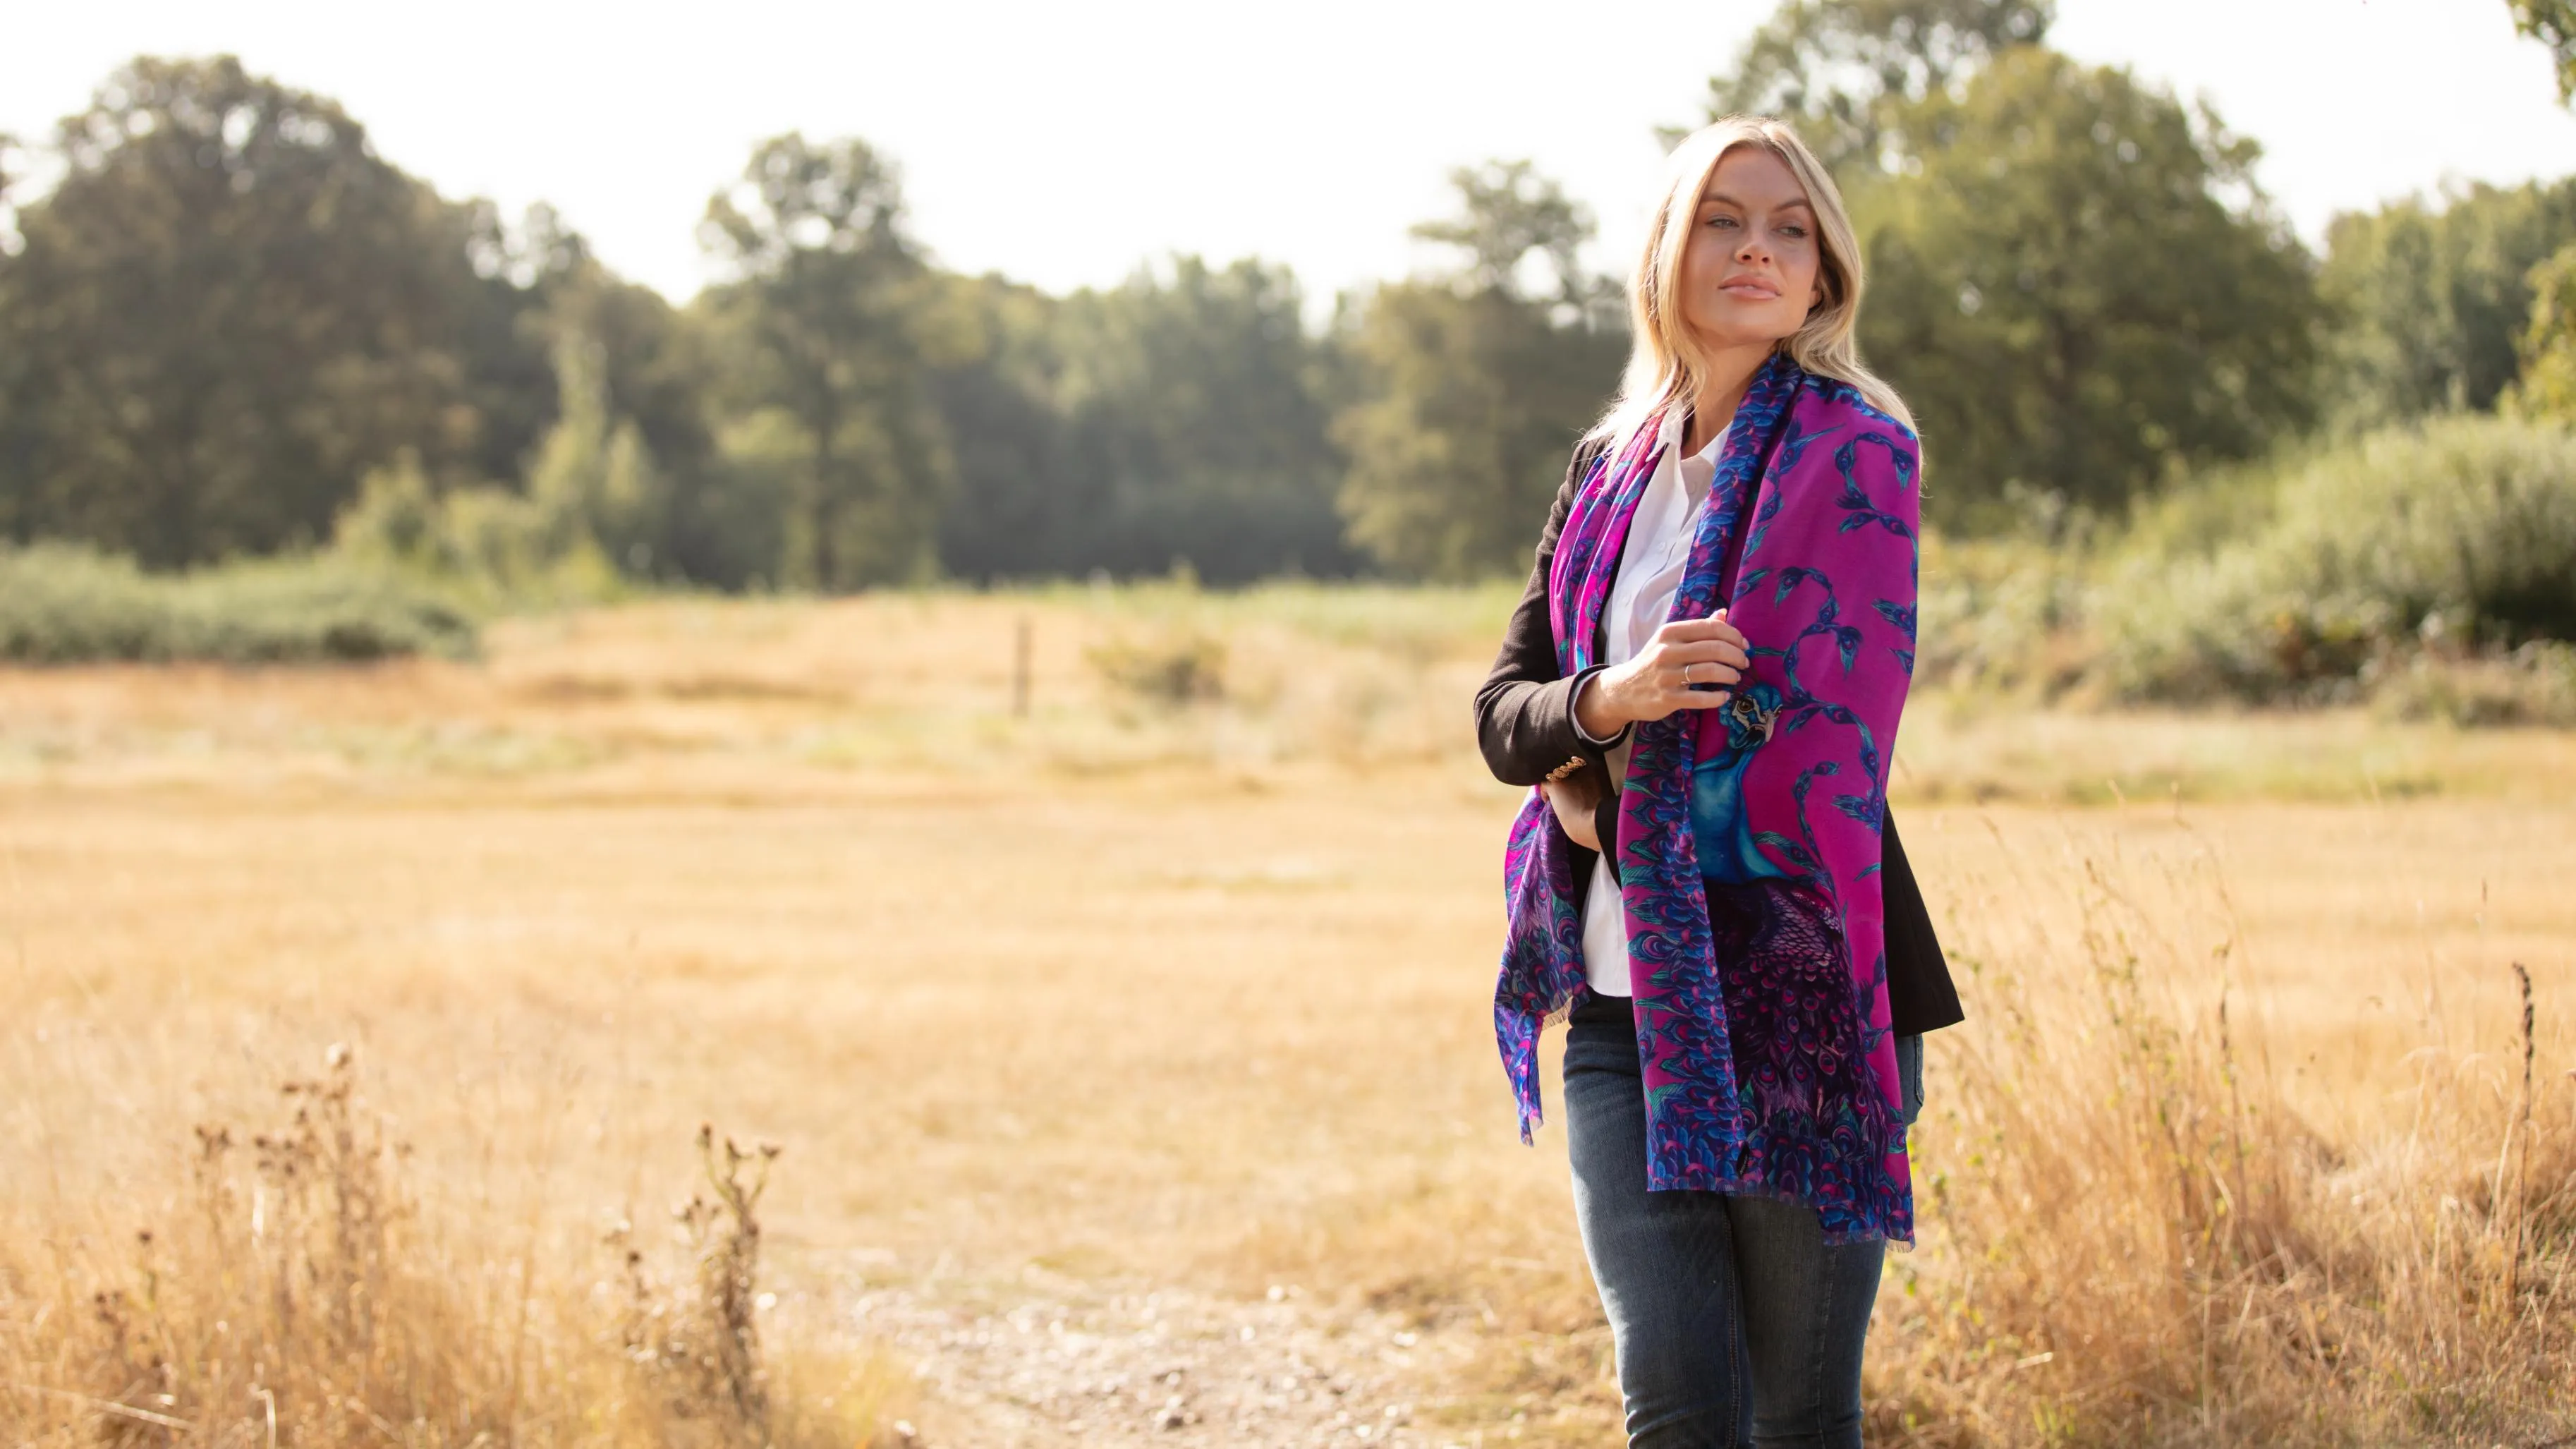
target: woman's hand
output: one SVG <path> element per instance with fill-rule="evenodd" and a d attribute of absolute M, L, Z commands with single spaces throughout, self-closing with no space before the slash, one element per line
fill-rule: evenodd
<path fill-rule="evenodd" d="M 1596 770 L 1588 766 L 1561 779 L 1545 782 L 1541 787 L 1564 832 L 1577 844 L 1596 851 L 1601 848 L 1594 813 L 1600 800 L 1601 786 Z"/>
<path fill-rule="evenodd" d="M 1575 702 L 1576 719 L 1587 737 L 1607 739 L 1631 723 L 1664 719 L 1678 709 L 1708 709 L 1726 704 L 1749 661 L 1744 637 L 1727 619 L 1722 609 L 1708 619 L 1666 622 L 1631 661 L 1605 670 L 1589 679 Z M 1690 686 L 1715 684 L 1729 688 L 1695 689 Z"/>

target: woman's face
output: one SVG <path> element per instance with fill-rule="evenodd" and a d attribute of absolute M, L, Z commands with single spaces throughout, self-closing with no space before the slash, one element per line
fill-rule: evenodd
<path fill-rule="evenodd" d="M 1723 155 L 1703 189 L 1679 270 L 1682 320 L 1712 349 L 1769 343 L 1793 335 L 1821 299 L 1816 218 L 1806 193 L 1784 161 L 1766 146 L 1740 145 Z"/>

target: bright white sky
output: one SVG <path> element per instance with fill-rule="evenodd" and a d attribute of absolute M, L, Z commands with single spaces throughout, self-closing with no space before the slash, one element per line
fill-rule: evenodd
<path fill-rule="evenodd" d="M 1493 157 L 1529 157 L 1595 210 L 1604 227 L 1593 263 L 1625 269 L 1660 161 L 1655 125 L 1698 122 L 1706 79 L 1771 8 L 1770 0 L 1448 0 L 1311 0 L 1294 7 L 1165 0 L 806 3 L 746 0 L 722 6 L 473 0 L 376 4 L 138 0 L 87 6 L 0 0 L 0 131 L 42 137 L 118 63 L 137 53 L 238 53 L 252 69 L 336 98 L 370 129 L 380 153 L 452 195 L 552 201 L 613 268 L 682 299 L 705 280 L 693 232 L 709 193 L 736 175 L 755 139 L 786 130 L 863 136 L 902 164 L 917 232 L 949 267 L 1004 273 L 1057 290 L 1118 281 L 1142 261 L 1177 251 L 1290 262 L 1314 296 L 1431 261 L 1406 226 L 1448 210 L 1448 168 Z M 2511 181 L 2576 172 L 2576 120 L 2558 107 L 2545 52 L 2515 35 L 2501 0 L 2063 0 L 2055 43 L 2087 61 L 2119 63 L 2214 103 L 2231 126 L 2265 144 L 2261 179 L 2312 243 L 2331 214 L 2461 178 Z"/>

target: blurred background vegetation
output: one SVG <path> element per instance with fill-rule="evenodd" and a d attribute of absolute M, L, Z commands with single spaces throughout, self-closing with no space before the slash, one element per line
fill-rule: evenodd
<path fill-rule="evenodd" d="M 858 138 L 773 137 L 707 203 L 699 238 L 718 281 L 683 306 L 611 273 L 552 211 L 445 198 L 373 150 L 357 117 L 232 60 L 136 58 L 51 134 L 0 148 L 0 651 L 13 658 L 346 658 L 470 646 L 478 614 L 647 589 L 794 590 L 1176 574 L 1223 586 L 1282 576 L 1475 582 L 1519 573 L 1572 439 L 1600 409 L 1627 346 L 1619 282 L 1578 265 L 1591 219 L 1524 161 L 1459 169 L 1454 212 L 1415 228 L 1455 264 L 1312 305 L 1284 266 L 1175 255 L 1110 289 L 1062 295 L 939 268 L 908 228 L 897 163 Z M 2475 722 L 2576 719 L 2576 182 L 2462 187 L 2337 218 L 2313 253 L 2252 180 L 2258 145 L 2150 79 L 2052 50 L 2048 0 L 1786 0 L 1708 89 L 1707 114 L 1756 109 L 1792 117 L 1837 171 L 1872 267 L 1864 347 L 1919 412 L 1929 466 L 1924 668 L 1939 682 L 2073 700 L 2292 703 L 2362 700 Z M 2556 0 L 2513 0 L 2523 28 L 2568 61 L 2571 26 Z"/>

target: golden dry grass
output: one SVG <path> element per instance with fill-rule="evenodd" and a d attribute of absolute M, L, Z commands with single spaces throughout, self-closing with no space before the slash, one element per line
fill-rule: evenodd
<path fill-rule="evenodd" d="M 96 1404 L 149 1391 L 203 1443 L 262 1425 L 237 1376 L 152 1388 L 100 1355 L 99 1292 L 257 1269 L 267 1248 L 205 1230 L 192 1127 L 284 1123 L 277 1082 L 314 1077 L 327 1044 L 355 1047 L 361 1111 L 412 1150 L 386 1181 L 405 1207 L 384 1250 L 445 1395 L 484 1417 L 334 1410 L 347 1385 L 302 1386 L 303 1442 L 644 1442 L 727 1429 L 634 1365 L 616 1223 L 631 1222 L 670 1315 L 700 1311 L 696 1251 L 666 1241 L 669 1201 L 702 1186 L 692 1142 L 701 1121 L 785 1146 L 759 1215 L 781 1442 L 886 1433 L 900 1414 L 944 1444 L 1000 1431 L 915 1386 L 851 1306 L 876 1289 L 991 1308 L 1039 1281 L 1071 1293 L 1168 1287 L 1253 1304 L 1278 1284 L 1406 1338 L 1371 1350 L 1421 1399 L 1398 1442 L 1608 1441 L 1615 1404 L 1567 1204 L 1560 1135 L 1518 1147 L 1488 1032 L 1500 828 L 1516 803 L 1472 759 L 1464 709 L 1505 596 L 1289 588 L 1227 598 L 1170 590 L 642 605 L 510 624 L 480 662 L 317 673 L 89 669 L 0 674 L 0 1380 L 13 1442 L 165 1431 Z M 1970 992 L 1972 1024 L 1932 1039 L 1922 1248 L 1895 1259 L 1872 1358 L 1880 1437 L 1929 1443 L 2540 1442 L 2569 1424 L 2572 1096 L 2576 750 L 2562 734 L 2461 734 L 2363 719 L 2020 715 L 1926 699 L 1900 744 L 1899 810 Z M 1180 650 L 1220 640 L 1225 698 L 1176 708 L 1111 687 L 1090 659 Z M 2533 973 L 2539 1022 L 2529 1129 L 2522 1120 L 2515 960 Z M 1012 633 L 1033 622 L 1033 715 L 1009 715 Z M 1215 1420 L 1161 1438 L 1248 1444 Z M 192 1280 L 194 1332 L 227 1299 Z"/>

